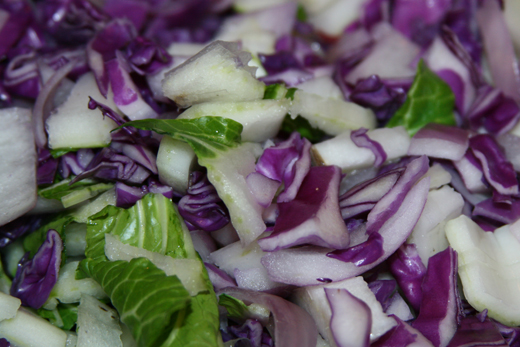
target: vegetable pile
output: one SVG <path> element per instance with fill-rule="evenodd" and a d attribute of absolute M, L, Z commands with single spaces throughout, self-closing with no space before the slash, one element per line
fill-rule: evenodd
<path fill-rule="evenodd" d="M 375 347 L 392 346 L 520 346 L 520 132 L 519 3 L 514 0 L 103 0 L 7 0 L 0 5 L 0 346 L 134 346 Z"/>

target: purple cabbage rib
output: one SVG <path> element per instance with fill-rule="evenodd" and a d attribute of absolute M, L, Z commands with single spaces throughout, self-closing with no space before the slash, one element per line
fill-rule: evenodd
<path fill-rule="evenodd" d="M 297 245 L 309 244 L 338 249 L 346 248 L 349 244 L 349 234 L 341 216 L 337 199 L 341 175 L 341 168 L 334 166 L 312 167 L 305 177 L 295 198 L 289 202 L 278 203 L 279 215 L 275 224 L 273 233 L 269 236 L 258 240 L 259 246 L 265 251 L 272 251 Z"/>
<path fill-rule="evenodd" d="M 181 198 L 178 205 L 180 214 L 184 219 L 187 225 L 190 230 L 197 230 L 214 231 L 222 228 L 230 222 L 229 214 L 227 209 L 218 195 L 215 189 L 208 180 L 205 174 L 197 171 L 191 174 L 190 185 L 185 196 Z"/>
<path fill-rule="evenodd" d="M 275 146 L 265 149 L 262 155 L 258 160 L 256 167 L 256 171 L 270 179 L 283 183 L 285 187 L 278 197 L 276 202 L 287 202 L 294 199 L 305 177 L 309 171 L 311 164 L 311 158 L 310 153 L 311 143 L 306 139 L 301 137 L 299 133 L 295 132 L 285 141 L 281 142 Z"/>
<path fill-rule="evenodd" d="M 457 291 L 457 253 L 450 247 L 445 250 L 431 257 L 428 262 L 428 268 L 422 286 L 423 296 L 421 301 L 419 315 L 412 325 L 431 341 L 435 347 L 446 347 L 454 335 L 457 329 L 460 302 Z"/>
<path fill-rule="evenodd" d="M 516 177 L 516 173 L 512 165 L 507 159 L 504 152 L 496 141 L 491 135 L 485 134 L 480 134 L 470 138 L 470 147 L 472 152 L 483 168 L 483 174 L 489 184 L 502 195 L 514 195 L 519 193 L 518 181 Z"/>
<path fill-rule="evenodd" d="M 57 281 L 61 262 L 61 254 L 63 250 L 63 243 L 57 231 L 50 229 L 47 233 L 46 239 L 40 247 L 32 259 L 28 259 L 28 253 L 23 257 L 18 267 L 16 275 L 12 283 L 10 294 L 20 299 L 23 305 L 38 309 L 44 304 Z"/>
<path fill-rule="evenodd" d="M 390 271 L 396 280 L 404 295 L 412 307 L 418 312 L 422 299 L 422 282 L 426 273 L 426 269 L 420 257 L 414 244 L 408 244 L 404 243 L 388 260 Z"/>

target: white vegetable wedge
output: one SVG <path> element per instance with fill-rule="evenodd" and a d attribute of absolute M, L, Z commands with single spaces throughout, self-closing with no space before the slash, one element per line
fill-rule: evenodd
<path fill-rule="evenodd" d="M 207 288 L 201 275 L 203 270 L 202 263 L 199 259 L 176 259 L 169 256 L 147 250 L 122 243 L 114 236 L 110 234 L 105 234 L 105 253 L 108 259 L 112 261 L 122 260 L 129 261 L 135 258 L 146 257 L 160 269 L 164 271 L 167 276 L 177 276 L 189 293 L 193 296 Z"/>
<path fill-rule="evenodd" d="M 191 119 L 206 116 L 220 116 L 232 119 L 242 124 L 244 128 L 241 135 L 242 141 L 255 142 L 262 142 L 275 136 L 279 131 L 280 127 L 289 107 L 289 100 L 284 99 L 278 100 L 261 100 L 241 102 L 230 102 L 204 103 L 193 106 L 181 114 L 178 119 Z"/>
<path fill-rule="evenodd" d="M 20 108 L 15 108 L 0 109 L 0 124 L 2 125 L 0 129 L 0 226 L 5 224 L 15 219 L 28 211 L 35 206 L 37 200 L 36 189 L 36 172 L 37 156 L 34 142 L 33 129 L 31 121 L 31 110 Z"/>
<path fill-rule="evenodd" d="M 214 186 L 219 196 L 229 210 L 231 221 L 239 236 L 243 244 L 247 245 L 257 238 L 266 228 L 262 215 L 264 208 L 259 204 L 249 188 L 246 179 L 247 175 L 254 171 L 256 159 L 260 156 L 262 150 L 259 144 L 246 142 L 237 147 L 226 151 L 214 158 L 209 158 L 199 159 L 199 163 L 208 169 L 207 177 Z"/>
<path fill-rule="evenodd" d="M 189 183 L 190 174 L 197 165 L 197 158 L 191 146 L 182 141 L 174 139 L 168 136 L 163 136 L 160 144 L 156 162 L 160 180 L 164 183 L 172 187 L 176 191 L 182 194 L 186 193 Z"/>
<path fill-rule="evenodd" d="M 67 342 L 67 333 L 59 328 L 54 326 L 46 320 L 30 312 L 23 309 L 19 309 L 14 318 L 4 320 L 0 322 L 0 336 L 7 339 L 13 345 L 20 347 L 65 347 Z"/>
<path fill-rule="evenodd" d="M 374 113 L 369 109 L 350 102 L 328 98 L 298 90 L 295 92 L 293 102 L 289 112 L 293 118 L 299 115 L 308 120 L 311 125 L 320 129 L 331 135 L 337 135 L 348 130 L 357 129 L 363 127 L 369 129 L 375 128 L 376 124 L 376 119 Z"/>
<path fill-rule="evenodd" d="M 184 108 L 201 102 L 222 101 L 241 101 L 262 99 L 264 93 L 265 85 L 255 78 L 255 70 L 247 65 L 251 57 L 250 53 L 238 50 L 238 43 L 215 41 L 200 52 L 179 66 L 168 73 L 163 81 L 163 89 L 164 95 L 176 102 L 178 106 Z"/>
<path fill-rule="evenodd" d="M 360 169 L 372 167 L 375 161 L 375 155 L 370 149 L 358 147 L 351 139 L 351 131 L 347 130 L 341 134 L 331 139 L 313 145 L 311 152 L 315 161 L 322 165 L 334 165 L 338 166 L 345 172 Z M 380 128 L 367 132 L 367 136 L 372 140 L 377 142 L 381 145 L 387 156 L 387 160 L 391 160 L 399 158 L 406 155 L 410 144 L 410 138 L 403 126 L 392 128 Z"/>
<path fill-rule="evenodd" d="M 446 222 L 461 215 L 464 204 L 462 196 L 452 188 L 448 186 L 445 186 L 437 190 L 431 190 L 428 194 L 426 203 L 422 213 L 407 242 L 415 244 L 420 257 L 424 265 L 428 266 L 428 259 L 432 256 L 446 249 L 449 245 L 445 235 L 444 229 Z"/>
<path fill-rule="evenodd" d="M 325 288 L 329 288 L 346 289 L 351 294 L 365 303 L 370 308 L 372 320 L 372 325 L 370 333 L 370 339 L 372 342 L 376 340 L 395 325 L 395 321 L 386 315 L 383 311 L 381 305 L 377 300 L 362 277 L 356 277 L 349 279 L 324 285 L 303 287 L 296 290 L 293 298 L 296 303 L 307 311 L 314 319 L 320 333 L 324 338 L 332 347 L 336 346 L 330 327 L 330 323 L 332 312 L 328 301 L 325 294 Z"/>
<path fill-rule="evenodd" d="M 478 311 L 488 309 L 488 316 L 506 325 L 513 326 L 520 325 L 520 297 L 517 292 L 520 285 L 520 246 L 518 230 L 520 226 L 520 222 L 498 228 L 493 232 L 486 232 L 464 214 L 446 223 L 445 231 L 450 245 L 458 254 L 458 270 L 466 300 Z"/>
<path fill-rule="evenodd" d="M 78 309 L 78 319 L 77 323 L 78 327 L 77 331 L 78 335 L 77 343 L 76 347 L 90 347 L 94 346 L 101 347 L 122 347 L 121 337 L 122 331 L 119 322 L 119 317 L 116 311 L 110 307 L 102 303 L 93 297 L 88 295 L 83 294 Z"/>
<path fill-rule="evenodd" d="M 6 319 L 10 319 L 15 317 L 18 310 L 21 304 L 21 300 L 10 295 L 0 292 L 0 322 Z"/>
<path fill-rule="evenodd" d="M 96 110 L 91 110 L 87 107 L 89 100 L 89 96 L 114 110 L 118 110 L 110 95 L 107 100 L 100 94 L 94 77 L 92 73 L 87 73 L 80 78 L 76 83 L 67 100 L 50 115 L 46 122 L 46 127 L 49 137 L 49 147 L 53 149 L 64 148 L 84 148 L 103 147 L 108 145 L 111 140 L 110 131 L 117 127 L 116 123 L 102 115 L 100 111 Z"/>
<path fill-rule="evenodd" d="M 75 280 L 76 270 L 80 261 L 74 261 L 63 265 L 59 272 L 58 280 L 51 292 L 43 308 L 50 310 L 56 308 L 58 301 L 62 303 L 79 303 L 83 293 L 95 297 L 99 299 L 102 299 L 107 297 L 101 286 L 96 281 L 91 278 L 84 278 L 79 280 Z"/>

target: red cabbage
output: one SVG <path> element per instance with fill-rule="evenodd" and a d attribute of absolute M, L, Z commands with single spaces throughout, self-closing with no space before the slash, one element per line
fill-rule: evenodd
<path fill-rule="evenodd" d="M 377 300 L 381 305 L 384 312 L 386 312 L 391 303 L 391 298 L 396 292 L 397 288 L 397 284 L 395 280 L 391 279 L 386 279 L 382 280 L 376 280 L 368 283 L 369 288 L 375 296 Z"/>
<path fill-rule="evenodd" d="M 294 132 L 286 141 L 281 142 L 275 146 L 265 149 L 262 155 L 258 160 L 256 166 L 256 171 L 270 179 L 277 181 L 284 184 L 284 190 L 279 194 L 277 202 L 287 202 L 292 200 L 296 195 L 304 178 L 309 171 L 311 163 L 310 153 L 311 143 L 306 139 L 301 137 L 298 132 Z"/>
<path fill-rule="evenodd" d="M 11 346 L 10 342 L 6 339 L 5 338 L 1 338 L 0 341 L 0 347 L 9 347 Z"/>
<path fill-rule="evenodd" d="M 49 34 L 58 42 L 67 45 L 80 45 L 85 43 L 94 36 L 95 33 L 109 20 L 109 16 L 104 13 L 88 0 L 47 0 L 49 1 L 38 2 L 37 7 L 38 21 L 46 31 Z"/>
<path fill-rule="evenodd" d="M 126 57 L 133 71 L 134 71 L 142 75 L 147 74 L 154 74 L 160 70 L 170 65 L 172 58 L 166 51 L 166 50 L 150 40 L 142 37 L 137 37 L 131 41 L 126 48 Z"/>
<path fill-rule="evenodd" d="M 364 212 L 370 211 L 380 199 L 390 191 L 397 181 L 404 170 L 404 168 L 399 168 L 383 173 L 374 178 L 367 180 L 356 185 L 340 196 L 339 203 L 343 219 L 352 218 Z"/>
<path fill-rule="evenodd" d="M 313 319 L 308 313 L 298 306 L 275 295 L 252 291 L 233 287 L 229 287 L 216 294 L 219 295 L 224 293 L 242 301 L 247 305 L 254 303 L 262 305 L 272 312 L 274 323 L 274 339 L 276 342 L 276 347 L 289 347 L 293 346 L 304 347 L 315 347 L 317 342 L 317 329 Z"/>
<path fill-rule="evenodd" d="M 115 181 L 124 181 L 129 183 L 138 184 L 142 183 L 150 174 L 150 172 L 125 155 L 117 154 L 112 148 L 104 148 L 99 152 L 98 152 L 83 172 L 74 178 L 73 183 L 88 177 L 96 177 L 104 180 Z"/>
<path fill-rule="evenodd" d="M 436 0 L 432 1 L 424 0 L 398 0 L 393 2 L 392 21 L 392 25 L 403 34 L 415 42 L 423 46 L 427 46 L 432 41 L 439 29 L 441 23 L 449 9 L 451 4 L 451 0 Z"/>
<path fill-rule="evenodd" d="M 477 131 L 483 125 L 486 130 L 492 134 L 502 134 L 510 130 L 518 121 L 520 117 L 520 109 L 517 103 L 512 98 L 505 96 L 499 89 L 486 85 L 478 89 L 478 94 L 471 108 L 465 116 L 469 123 L 471 129 Z"/>
<path fill-rule="evenodd" d="M 28 1 L 23 0 L 19 1 L 5 1 L 0 4 L 0 11 L 5 12 L 8 16 L 0 28 L 0 58 L 5 56 L 11 47 L 15 45 L 18 40 L 24 35 L 33 18 L 31 5 Z"/>
<path fill-rule="evenodd" d="M 412 138 L 408 151 L 408 155 L 426 155 L 430 157 L 454 160 L 460 160 L 465 154 L 469 145 L 469 131 L 455 127 L 448 126 L 434 123 L 430 123 L 425 127 L 419 130 Z"/>
<path fill-rule="evenodd" d="M 250 341 L 252 347 L 262 347 L 262 342 L 263 328 L 262 324 L 258 321 L 253 319 L 247 319 L 241 326 L 237 326 L 233 325 L 228 327 L 228 331 L 238 338 L 246 339 Z"/>
<path fill-rule="evenodd" d="M 106 98 L 109 86 L 109 77 L 105 67 L 105 63 L 115 58 L 117 50 L 122 48 L 132 40 L 137 34 L 132 24 L 126 20 L 116 19 L 107 24 L 102 30 L 98 31 L 88 44 L 87 49 L 87 54 L 88 64 L 95 76 L 100 93 Z"/>
<path fill-rule="evenodd" d="M 397 109 L 399 109 L 406 99 L 406 91 L 400 86 L 393 87 L 383 81 L 375 74 L 357 82 L 349 96 L 350 100 L 362 106 L 372 109 L 380 122 L 385 122 L 391 118 Z"/>
<path fill-rule="evenodd" d="M 32 52 L 17 55 L 17 56 L 10 60 L 4 72 L 4 76 L 3 83 L 8 93 L 22 97 L 24 97 L 36 99 L 42 87 L 36 59 L 36 51 L 30 51 Z"/>
<path fill-rule="evenodd" d="M 413 185 L 426 173 L 429 167 L 428 164 L 428 157 L 422 156 L 412 161 L 407 165 L 405 170 L 401 175 L 392 189 L 377 203 L 369 214 L 367 220 L 367 233 L 370 234 L 377 231 L 384 225 L 386 221 L 394 215 L 399 208 L 404 198 L 410 190 Z"/>
<path fill-rule="evenodd" d="M 147 18 L 150 14 L 152 3 L 147 1 L 135 0 L 108 0 L 103 2 L 103 11 L 108 14 L 114 18 L 125 18 L 134 24 L 137 30 L 140 30 L 146 22 Z"/>
<path fill-rule="evenodd" d="M 25 255 L 20 262 L 10 290 L 10 294 L 20 299 L 23 305 L 38 309 L 44 304 L 57 281 L 61 262 L 61 254 L 63 250 L 63 246 L 61 238 L 57 231 L 50 229 L 47 233 L 46 239 L 40 247 L 32 259 L 28 259 L 28 254 Z"/>
<path fill-rule="evenodd" d="M 396 316 L 389 316 L 396 319 L 397 325 L 375 342 L 370 347 L 403 347 L 411 345 L 414 346 L 429 347 L 433 346 L 421 333 L 406 323 L 402 321 Z"/>
<path fill-rule="evenodd" d="M 482 321 L 477 316 L 463 317 L 455 334 L 449 343 L 447 347 L 453 347 L 494 346 L 510 346 L 504 339 L 495 323 L 486 318 Z"/>
<path fill-rule="evenodd" d="M 426 269 L 420 257 L 414 244 L 408 244 L 404 243 L 388 260 L 389 267 L 392 274 L 396 280 L 402 292 L 412 307 L 418 312 L 423 295 L 422 288 L 423 279 L 426 273 Z"/>
<path fill-rule="evenodd" d="M 186 195 L 181 198 L 178 204 L 179 212 L 184 219 L 187 225 L 189 230 L 199 230 L 212 231 L 219 230 L 230 222 L 230 218 L 227 209 L 218 195 L 213 185 L 208 180 L 206 175 L 200 172 L 196 171 L 191 174 L 189 187 Z"/>
<path fill-rule="evenodd" d="M 374 167 L 380 167 L 387 159 L 387 155 L 382 146 L 376 141 L 370 139 L 366 134 L 369 129 L 361 128 L 356 130 L 352 131 L 350 136 L 352 141 L 357 147 L 370 149 L 373 153 L 375 157 Z"/>
<path fill-rule="evenodd" d="M 445 347 L 451 339 L 455 333 L 457 328 L 460 300 L 457 291 L 457 253 L 450 247 L 445 250 L 430 257 L 426 274 L 422 286 L 423 296 L 421 301 L 419 315 L 412 325 L 431 341 L 435 347 Z"/>
<path fill-rule="evenodd" d="M 10 244 L 17 239 L 25 235 L 30 233 L 35 230 L 39 227 L 42 221 L 40 217 L 34 216 L 22 216 L 9 223 L 0 226 L 0 249 Z"/>
<path fill-rule="evenodd" d="M 37 179 L 37 184 L 40 185 L 50 184 L 54 183 L 55 174 L 58 168 L 58 160 L 52 157 L 50 152 L 46 149 L 38 148 L 38 156 Z"/>
<path fill-rule="evenodd" d="M 279 215 L 275 224 L 273 233 L 269 236 L 258 240 L 259 246 L 265 251 L 272 251 L 297 245 L 310 244 L 337 249 L 346 248 L 349 244 L 349 233 L 340 214 L 337 196 L 340 182 L 341 170 L 335 166 L 320 166 L 310 168 L 295 198 L 289 202 L 278 203 Z"/>
<path fill-rule="evenodd" d="M 489 184 L 500 193 L 506 195 L 511 195 L 518 194 L 519 191 L 517 178 L 512 164 L 507 159 L 503 151 L 500 146 L 493 137 L 487 134 L 480 134 L 470 138 L 470 147 L 474 155 L 482 166 L 484 176 Z"/>

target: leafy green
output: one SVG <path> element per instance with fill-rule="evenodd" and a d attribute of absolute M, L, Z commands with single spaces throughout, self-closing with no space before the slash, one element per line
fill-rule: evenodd
<path fill-rule="evenodd" d="M 308 18 L 308 16 L 304 6 L 302 4 L 298 4 L 297 12 L 296 16 L 297 20 L 302 22 L 306 22 Z"/>
<path fill-rule="evenodd" d="M 266 86 L 263 99 L 269 99 L 278 100 L 284 98 L 287 92 L 287 88 L 282 84 L 275 83 L 270 85 Z"/>
<path fill-rule="evenodd" d="M 199 158 L 214 158 L 218 156 L 218 152 L 226 151 L 229 148 L 233 148 L 240 144 L 243 126 L 238 122 L 227 118 L 206 116 L 204 117 L 189 119 L 147 119 L 128 122 L 123 126 L 130 126 L 141 129 L 154 131 L 160 134 L 168 135 L 176 139 L 187 142 L 193 149 Z"/>
<path fill-rule="evenodd" d="M 109 183 L 101 183 L 95 180 L 87 179 L 70 184 L 70 182 L 73 180 L 69 178 L 61 181 L 50 186 L 39 190 L 38 194 L 44 198 L 61 200 L 65 208 L 72 206 L 96 196 L 101 193 L 113 187 L 113 184 Z"/>
<path fill-rule="evenodd" d="M 42 222 L 41 226 L 32 233 L 26 236 L 23 241 L 24 250 L 30 252 L 30 255 L 32 258 L 46 238 L 49 229 L 53 229 L 57 231 L 63 239 L 66 226 L 70 224 L 73 220 L 72 216 L 66 213 L 61 213 L 53 216 L 47 219 Z M 62 258 L 62 262 L 66 259 L 63 251 Z"/>
<path fill-rule="evenodd" d="M 289 134 L 295 131 L 299 132 L 301 136 L 307 138 L 310 142 L 315 143 L 321 141 L 326 134 L 322 130 L 315 128 L 311 126 L 308 120 L 300 116 L 293 119 L 290 115 L 286 115 L 284 119 L 280 130 Z"/>
<path fill-rule="evenodd" d="M 52 149 L 51 148 L 50 153 L 53 158 L 58 158 L 70 152 L 78 151 L 76 150 L 78 149 L 70 148 L 63 148 L 61 149 Z"/>
<path fill-rule="evenodd" d="M 455 97 L 449 85 L 427 67 L 425 63 L 421 60 L 418 65 L 417 72 L 404 104 L 398 110 L 386 125 L 388 127 L 404 126 L 411 137 L 423 127 L 430 123 L 437 123 L 447 125 L 455 125 L 455 117 L 453 111 L 455 103 Z"/>
<path fill-rule="evenodd" d="M 1 258 L 0 256 L 0 291 L 6 293 L 8 293 L 10 289 L 11 285 L 11 280 L 7 275 L 4 270 L 4 269 Z"/>
<path fill-rule="evenodd" d="M 285 93 L 285 98 L 292 100 L 294 100 L 294 95 L 297 90 L 297 88 L 290 88 L 287 91 L 286 95 Z"/>
<path fill-rule="evenodd" d="M 191 241 L 188 231 L 184 232 L 182 220 L 171 201 L 160 194 L 148 194 L 129 209 L 124 209 L 109 205 L 100 212 L 89 218 L 88 227 L 91 231 L 96 230 L 99 235 L 97 237 L 104 239 L 104 234 L 109 233 L 118 236 L 123 243 L 176 258 L 185 258 L 196 253 L 189 253 L 186 249 L 186 241 L 191 245 Z"/>
<path fill-rule="evenodd" d="M 123 243 L 178 258 L 200 259 L 195 251 L 188 231 L 172 201 L 159 194 L 148 194 L 131 208 L 126 210 L 112 206 L 108 206 L 98 213 L 90 217 L 87 226 L 87 238 L 86 259 L 79 264 L 80 271 L 98 281 L 112 301 L 122 320 L 132 331 L 135 339 L 143 346 L 218 346 L 220 341 L 218 307 L 214 291 L 206 271 L 201 273 L 208 289 L 191 298 L 184 298 L 186 291 L 176 276 L 166 276 L 163 271 L 158 269 L 148 260 L 144 258 L 133 259 L 130 263 L 119 261 L 108 261 L 104 252 L 106 233 L 117 235 Z M 159 322 L 153 315 L 145 316 L 133 303 L 139 300 L 137 294 L 127 293 L 123 288 L 131 288 L 135 289 L 139 286 L 140 296 L 163 302 L 153 310 L 159 317 Z M 137 259 L 141 262 L 147 261 L 148 272 L 156 268 L 154 281 L 149 281 L 150 274 L 146 274 L 140 264 L 136 264 Z M 118 264 L 126 264 L 135 268 L 131 279 L 122 278 L 119 273 L 130 270 Z M 160 298 L 156 289 L 172 300 L 178 295 L 181 301 L 173 303 L 164 302 L 164 298 Z M 164 314 L 159 312 L 161 305 L 166 309 Z M 110 285 L 121 289 L 111 291 Z M 174 310 L 170 309 L 173 304 L 177 305 Z M 168 282 L 171 288 L 162 285 Z M 175 292 L 162 293 L 170 289 Z M 175 285 L 172 281 L 179 281 Z"/>
<path fill-rule="evenodd" d="M 36 313 L 41 317 L 48 320 L 52 324 L 66 331 L 70 330 L 76 323 L 77 319 L 78 311 L 78 304 L 64 304 L 60 303 L 54 310 L 47 310 L 43 308 L 38 309 Z"/>
<path fill-rule="evenodd" d="M 219 297 L 219 305 L 225 307 L 230 318 L 239 321 L 245 320 L 243 319 L 248 316 L 249 311 L 247 306 L 242 301 L 231 296 L 226 294 L 221 294 Z"/>

